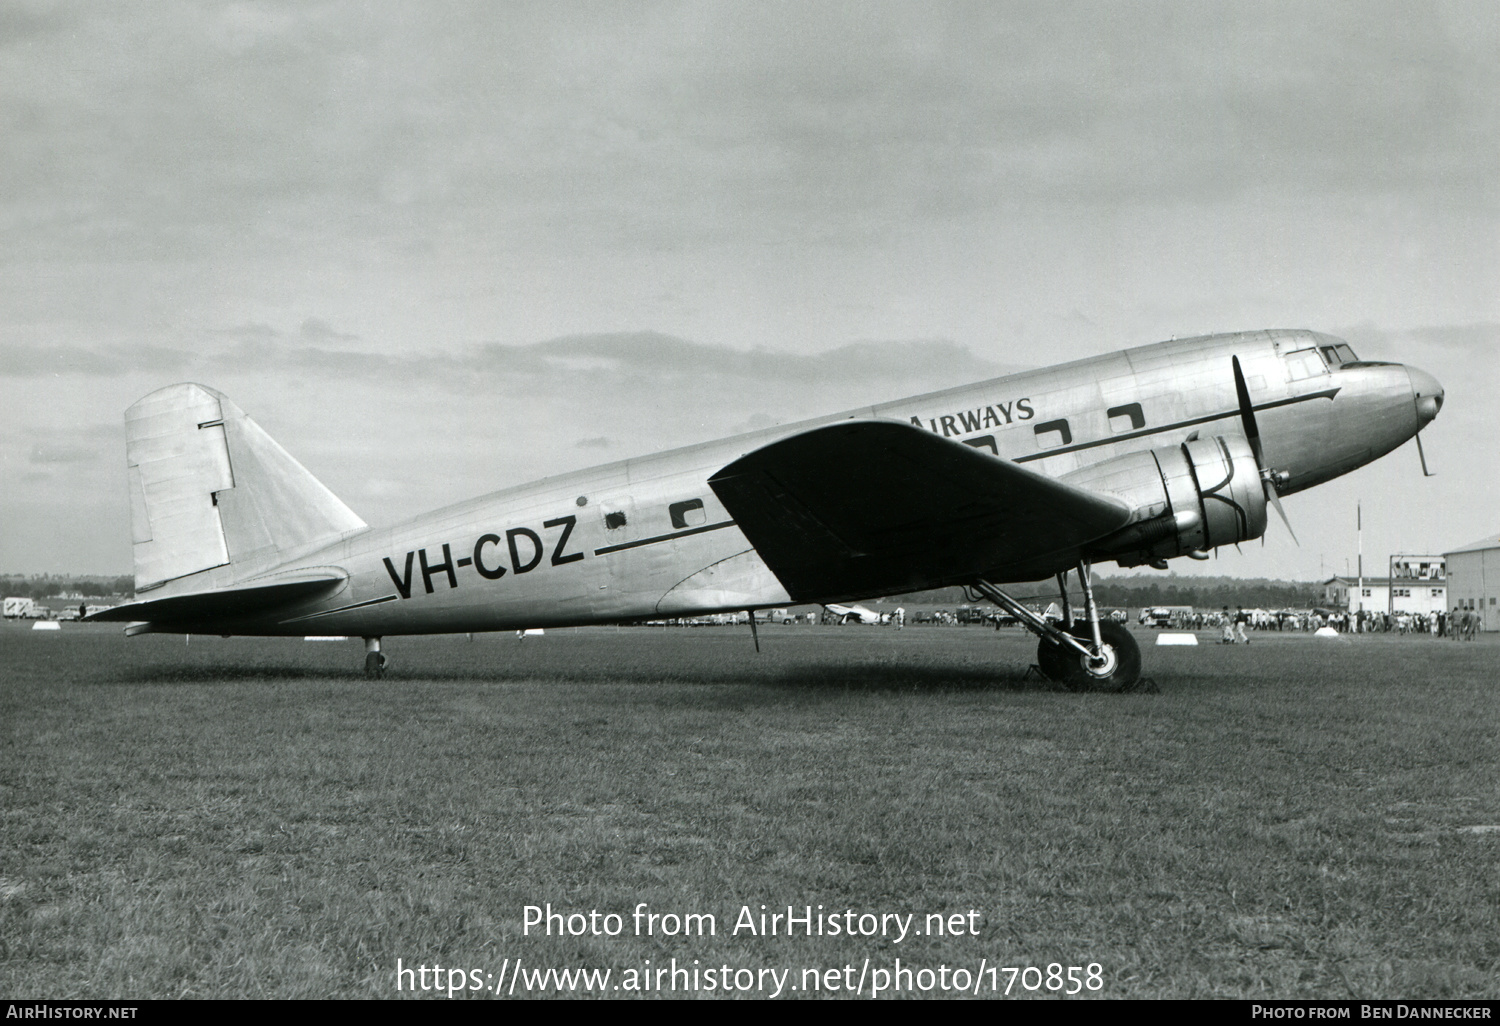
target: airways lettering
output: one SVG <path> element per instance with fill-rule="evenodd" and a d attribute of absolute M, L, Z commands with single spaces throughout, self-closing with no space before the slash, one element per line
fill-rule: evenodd
<path fill-rule="evenodd" d="M 969 434 L 982 430 L 1008 425 L 1017 420 L 1029 420 L 1035 416 L 1030 397 L 1015 400 L 930 418 L 925 423 L 919 415 L 910 417 L 910 423 L 920 427 L 925 426 L 933 432 L 948 437 Z"/>

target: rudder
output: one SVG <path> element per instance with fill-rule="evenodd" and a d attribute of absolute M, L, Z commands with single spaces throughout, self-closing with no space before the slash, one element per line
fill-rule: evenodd
<path fill-rule="evenodd" d="M 230 564 L 259 570 L 276 564 L 292 553 L 366 528 L 366 524 L 224 395 L 198 384 L 177 384 L 151 393 L 126 410 L 127 459 L 132 509 L 132 533 L 137 593 L 177 579 Z"/>

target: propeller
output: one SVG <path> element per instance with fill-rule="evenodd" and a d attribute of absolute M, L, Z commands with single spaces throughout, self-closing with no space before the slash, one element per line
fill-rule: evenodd
<path fill-rule="evenodd" d="M 1260 473 L 1266 498 L 1272 503 L 1296 544 L 1300 547 L 1300 543 L 1281 504 L 1273 471 L 1267 466 L 1260 436 L 1248 390 L 1238 357 L 1236 354 L 1232 359 L 1235 387 L 1244 433 L 1249 443 Z"/>

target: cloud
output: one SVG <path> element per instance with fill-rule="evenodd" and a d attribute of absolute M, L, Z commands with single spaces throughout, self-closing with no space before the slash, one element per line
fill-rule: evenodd
<path fill-rule="evenodd" d="M 0 7 L 0 50 L 24 43 L 32 46 L 39 37 L 55 35 L 66 32 L 73 22 L 69 12 L 59 5 L 39 3 L 34 0 L 13 0 Z"/>
<path fill-rule="evenodd" d="M 132 372 L 162 374 L 176 373 L 194 363 L 194 354 L 169 347 L 148 345 L 125 348 L 97 347 L 59 344 L 55 345 L 22 345 L 0 346 L 0 377 L 35 377 L 52 375 L 114 376 Z"/>
<path fill-rule="evenodd" d="M 99 450 L 93 447 L 73 446 L 62 444 L 51 444 L 38 442 L 32 446 L 28 461 L 33 464 L 50 464 L 92 462 L 99 458 Z"/>
<path fill-rule="evenodd" d="M 341 332 L 322 320 L 308 317 L 294 336 L 263 323 L 246 323 L 228 328 L 208 329 L 180 346 L 118 342 L 91 345 L 60 343 L 20 344 L 0 347 L 0 377 L 34 377 L 48 375 L 119 376 L 129 374 L 161 377 L 196 373 L 213 374 L 251 364 L 292 369 L 323 369 L 372 373 L 387 370 L 391 362 L 382 354 L 372 352 L 356 353 L 327 347 L 361 341 L 357 335 Z"/>
<path fill-rule="evenodd" d="M 268 324 L 261 322 L 254 322 L 221 329 L 210 329 L 208 333 L 213 336 L 220 336 L 243 342 L 269 342 L 282 338 L 284 334 Z"/>
<path fill-rule="evenodd" d="M 0 162 L 17 254 L 100 252 L 177 259 L 221 250 L 271 253 L 344 246 L 354 240 L 418 247 L 476 231 L 517 242 L 541 233 L 619 247 L 894 238 L 916 221 L 1002 216 L 1024 202 L 1153 202 L 1287 188 L 1334 195 L 1412 188 L 1467 201 L 1494 194 L 1500 175 L 1500 74 L 1492 58 L 1497 18 L 1480 4 L 1418 11 L 1405 4 L 1331 5 L 700 5 L 611 13 L 597 7 L 480 5 L 454 10 L 334 4 L 246 16 L 242 7 L 82 8 L 68 34 L 45 34 L 12 55 L 0 109 L 12 109 Z"/>
<path fill-rule="evenodd" d="M 1493 359 L 1500 356 L 1500 323 L 1475 323 L 1462 325 L 1416 327 L 1405 329 L 1381 329 L 1373 325 L 1360 325 L 1345 330 L 1344 335 L 1351 341 L 1368 342 L 1384 353 L 1397 353 L 1404 348 L 1412 346 L 1433 347 L 1463 356 Z"/>
<path fill-rule="evenodd" d="M 486 345 L 454 361 L 475 374 L 522 379 L 551 378 L 561 382 L 583 378 L 648 378 L 657 382 L 728 378 L 774 382 L 816 382 L 823 384 L 941 379 L 954 382 L 996 376 L 1018 368 L 981 359 L 964 346 L 944 340 L 895 340 L 855 342 L 809 355 L 765 348 L 748 351 L 686 340 L 655 332 L 573 335 L 524 346 Z M 432 372 L 444 373 L 444 367 L 423 361 Z"/>
<path fill-rule="evenodd" d="M 325 343 L 332 342 L 346 342 L 361 341 L 358 335 L 340 332 L 336 330 L 326 322 L 317 318 L 306 318 L 300 327 L 299 333 L 302 338 L 311 342 Z"/>
<path fill-rule="evenodd" d="M 964 346 L 941 340 L 861 341 L 810 354 L 761 349 L 749 351 L 646 332 L 567 336 L 527 345 L 484 344 L 399 357 L 367 349 L 302 344 L 307 335 L 354 343 L 359 339 L 323 326 L 294 338 L 261 324 L 211 331 L 207 338 L 231 341 L 229 346 L 208 344 L 195 348 L 143 346 L 127 350 L 70 346 L 0 349 L 0 376 L 33 377 L 45 374 L 175 376 L 193 375 L 212 380 L 252 368 L 259 374 L 293 374 L 335 378 L 386 379 L 409 386 L 421 383 L 465 391 L 501 389 L 507 393 L 576 393 L 578 389 L 664 388 L 721 390 L 736 381 L 798 388 L 814 385 L 823 391 L 868 390 L 871 399 L 997 376 L 1020 368 L 981 359 Z"/>

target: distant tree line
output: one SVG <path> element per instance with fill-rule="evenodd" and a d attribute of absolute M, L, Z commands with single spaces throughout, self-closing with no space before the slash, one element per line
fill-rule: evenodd
<path fill-rule="evenodd" d="M 27 597 L 35 599 L 50 599 L 64 593 L 75 593 L 90 597 L 129 596 L 133 594 L 134 582 L 132 576 L 102 577 L 71 577 L 54 575 L 26 576 L 6 575 L 0 577 L 0 589 L 5 597 Z"/>
<path fill-rule="evenodd" d="M 1188 606 L 1203 609 L 1243 606 L 1247 608 L 1285 609 L 1318 607 L 1324 603 L 1322 588 L 1315 582 L 1236 578 L 1227 576 L 1191 577 L 1170 574 L 1163 576 L 1096 577 L 1094 590 L 1096 599 L 1104 607 Z M 884 600 L 886 604 L 903 602 L 932 605 L 958 605 L 966 602 L 961 588 L 947 588 L 909 594 Z M 1020 600 L 1050 602 L 1058 596 L 1055 584 L 1036 583 L 1007 586 L 1007 590 Z M 1070 595 L 1081 602 L 1081 591 L 1070 574 Z"/>
<path fill-rule="evenodd" d="M 1163 606 L 1191 606 L 1201 609 L 1243 606 L 1247 608 L 1282 609 L 1308 608 L 1324 604 L 1322 590 L 1316 583 L 1222 578 L 1179 578 L 1162 583 L 1153 582 L 1145 586 L 1124 586 L 1115 580 L 1100 580 L 1095 587 L 1096 600 L 1102 605 L 1128 607 Z"/>

